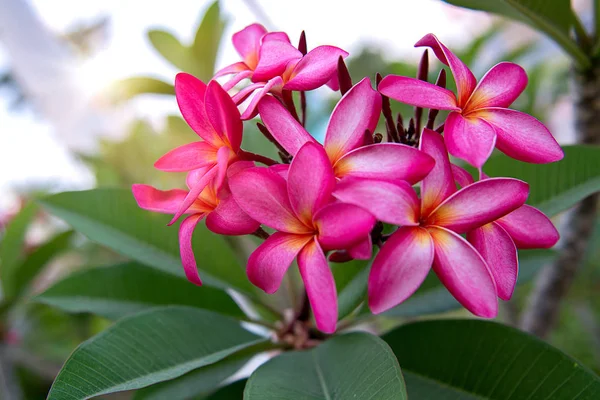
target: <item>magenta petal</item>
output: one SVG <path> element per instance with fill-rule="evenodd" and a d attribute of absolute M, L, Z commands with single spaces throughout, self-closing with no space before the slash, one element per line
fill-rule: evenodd
<path fill-rule="evenodd" d="M 179 189 L 174 189 L 166 191 L 159 190 L 151 186 L 142 184 L 134 184 L 132 187 L 132 191 L 137 203 L 140 208 L 151 211 L 170 214 L 176 213 L 187 194 L 186 191 Z"/>
<path fill-rule="evenodd" d="M 248 105 L 241 116 L 242 120 L 247 120 L 251 119 L 255 117 L 257 112 L 256 108 L 260 101 L 272 90 L 277 87 L 282 85 L 282 81 L 281 77 L 275 77 L 267 82 L 260 90 L 257 89 L 254 95 L 250 101 Z"/>
<path fill-rule="evenodd" d="M 232 39 L 233 44 L 236 50 L 249 66 L 253 68 L 256 64 L 258 57 L 258 52 L 262 36 L 268 32 L 262 25 L 255 23 L 246 27 L 242 30 L 233 34 Z"/>
<path fill-rule="evenodd" d="M 448 117 L 445 124 L 444 133 L 445 140 L 449 153 L 456 157 L 463 159 L 475 167 L 480 168 L 487 160 L 491 154 L 496 143 L 496 134 L 494 128 L 483 119 L 471 117 L 467 118 L 456 112 L 452 112 Z"/>
<path fill-rule="evenodd" d="M 288 164 L 275 164 L 275 165 L 268 167 L 270 169 L 275 172 L 287 181 L 288 177 L 289 169 L 290 165 Z"/>
<path fill-rule="evenodd" d="M 361 260 L 369 260 L 372 255 L 372 250 L 373 246 L 371 237 L 372 236 L 368 235 L 356 244 L 351 247 L 347 249 L 347 253 L 349 254 L 352 259 Z"/>
<path fill-rule="evenodd" d="M 327 128 L 324 145 L 331 162 L 334 163 L 341 157 L 350 151 L 364 144 L 365 130 L 374 131 L 380 116 L 382 102 L 381 97 L 376 91 L 372 89 L 371 84 L 368 78 L 364 78 L 346 93 L 338 103 L 333 111 Z"/>
<path fill-rule="evenodd" d="M 295 155 L 298 151 L 305 143 L 310 142 L 317 143 L 314 139 L 302 126 L 298 121 L 296 121 L 280 102 L 273 97 L 267 96 L 262 99 L 258 105 L 260 115 L 264 124 L 269 130 L 273 136 L 291 155 Z"/>
<path fill-rule="evenodd" d="M 311 143 L 306 143 L 298 152 L 293 159 L 289 168 L 287 181 L 288 183 L 288 192 L 291 205 L 297 216 L 307 225 L 311 224 L 314 213 L 328 203 L 331 198 L 332 191 L 336 183 L 332 168 L 326 153 L 321 144 Z"/>
<path fill-rule="evenodd" d="M 419 207 L 420 203 L 414 190 L 407 182 L 402 181 L 395 184 L 383 181 L 357 178 L 344 178 L 336 185 L 333 196 L 342 202 L 352 204 L 364 208 L 375 216 L 378 220 L 396 225 L 418 225 L 419 215 Z"/>
<path fill-rule="evenodd" d="M 497 315 L 498 309 L 497 293 L 495 283 L 486 263 L 474 247 L 459 235 L 449 230 L 440 227 L 428 226 L 428 230 L 433 240 L 435 251 L 433 267 L 440 280 L 457 300 L 467 309 L 475 315 L 485 318 L 493 318 Z"/>
<path fill-rule="evenodd" d="M 213 232 L 224 235 L 240 235 L 251 234 L 259 228 L 260 224 L 245 213 L 234 200 L 233 196 L 229 193 L 219 192 L 219 205 L 211 212 L 207 215 L 206 222 L 207 228 Z"/>
<path fill-rule="evenodd" d="M 460 190 L 448 198 L 429 215 L 427 223 L 433 225 L 441 226 L 459 233 L 464 233 L 496 220 L 522 206 L 525 202 L 529 193 L 529 185 L 522 181 L 510 178 L 492 178 L 479 181 Z"/>
<path fill-rule="evenodd" d="M 178 147 L 168 152 L 155 162 L 154 167 L 162 171 L 175 172 L 190 171 L 207 165 L 216 163 L 217 159 L 217 149 L 207 142 L 193 142 L 188 144 Z"/>
<path fill-rule="evenodd" d="M 473 177 L 472 177 L 470 173 L 461 167 L 457 166 L 458 165 L 451 164 L 452 173 L 454 177 L 454 179 L 461 187 L 465 187 L 473 183 L 474 183 Z"/>
<path fill-rule="evenodd" d="M 524 205 L 514 211 L 497 220 L 497 223 L 503 227 L 512 238 L 518 248 L 524 249 L 543 248 L 549 248 L 555 245 L 559 239 L 559 234 L 550 219 L 537 209 L 528 205 Z"/>
<path fill-rule="evenodd" d="M 172 219 L 168 224 L 171 225 L 182 215 L 187 212 L 187 211 L 198 198 L 200 194 L 210 183 L 214 179 L 217 174 L 218 170 L 218 165 L 216 165 L 211 168 L 203 175 L 200 178 L 190 190 L 179 207 L 179 208 Z"/>
<path fill-rule="evenodd" d="M 284 73 L 289 62 L 292 61 L 302 59 L 302 53 L 288 42 L 280 40 L 268 40 L 264 41 L 260 49 L 258 65 L 257 66 L 252 77 L 253 82 L 263 82 L 271 79 Z"/>
<path fill-rule="evenodd" d="M 480 81 L 468 102 L 465 108 L 472 110 L 489 107 L 507 107 L 515 101 L 525 88 L 528 80 L 527 75 L 524 69 L 516 64 L 508 62 L 502 62 L 491 68 Z"/>
<path fill-rule="evenodd" d="M 287 43 L 291 43 L 288 35 L 284 32 L 269 32 L 263 36 L 262 41 L 264 43 L 270 41 L 282 41 Z"/>
<path fill-rule="evenodd" d="M 375 258 L 369 275 L 368 286 L 369 307 L 373 313 L 378 314 L 392 308 L 405 300 L 415 292 L 427 275 L 433 262 L 434 254 L 432 239 L 425 229 L 418 227 L 401 227 L 388 239 Z"/>
<path fill-rule="evenodd" d="M 317 212 L 314 217 L 314 222 L 318 230 L 318 239 L 320 244 L 328 250 L 339 249 L 346 249 L 356 244 L 370 233 L 376 221 L 374 216 L 362 208 L 351 204 L 341 203 L 333 203 L 324 207 Z"/>
<path fill-rule="evenodd" d="M 231 148 L 235 151 L 239 150 L 242 138 L 242 131 L 243 127 L 237 107 L 227 92 L 221 87 L 217 81 L 211 81 L 208 85 L 206 93 L 206 113 L 210 122 L 217 134 L 221 137 L 224 142 L 229 144 Z"/>
<path fill-rule="evenodd" d="M 249 70 L 247 65 L 243 62 L 238 62 L 227 66 L 216 72 L 213 79 L 226 75 L 233 74 L 239 74 L 243 72 L 248 72 L 252 75 L 252 71 Z M 247 77 L 245 74 L 243 78 Z M 231 85 L 232 88 L 235 85 Z M 236 79 L 235 77 L 231 79 Z M 222 86 L 225 87 L 225 85 Z M 237 81 L 242 79 L 242 78 Z M 228 90 L 230 89 L 225 89 Z"/>
<path fill-rule="evenodd" d="M 197 285 L 202 285 L 198 272 L 193 250 L 192 245 L 192 238 L 193 232 L 197 224 L 204 216 L 204 214 L 195 214 L 188 217 L 184 220 L 182 222 L 179 229 L 179 234 L 180 254 L 185 274 L 189 281 Z"/>
<path fill-rule="evenodd" d="M 457 101 L 455 95 L 449 90 L 433 84 L 417 79 L 408 77 L 393 75 L 388 75 L 382 80 L 378 86 L 379 92 L 386 96 L 403 103 L 431 109 L 460 111 L 460 109 L 457 105 Z"/>
<path fill-rule="evenodd" d="M 247 269 L 247 275 L 252 283 L 269 294 L 273 294 L 277 291 L 286 272 L 296 256 L 307 243 L 312 240 L 312 236 L 289 234 L 288 233 L 276 232 L 263 242 L 251 255 L 248 260 Z"/>
<path fill-rule="evenodd" d="M 485 260 L 494 279 L 499 297 L 504 300 L 509 300 L 512 296 L 517 281 L 518 271 L 518 261 L 517 250 L 513 241 L 509 235 L 499 224 L 492 222 L 472 231 L 467 234 L 467 239 Z"/>
<path fill-rule="evenodd" d="M 186 73 L 177 73 L 175 80 L 175 89 L 176 99 L 182 115 L 187 124 L 204 140 L 216 146 L 220 145 L 221 141 L 214 131 L 213 127 L 210 123 L 206 114 L 205 107 L 205 95 L 207 87 L 203 82 L 191 75 Z"/>
<path fill-rule="evenodd" d="M 317 241 L 313 240 L 302 249 L 298 256 L 298 265 L 300 273 L 306 288 L 307 295 L 313 311 L 317 327 L 321 331 L 327 333 L 333 333 L 336 328 L 338 314 L 337 295 L 334 279 L 322 249 Z"/>
<path fill-rule="evenodd" d="M 292 71 L 291 79 L 284 85 L 284 89 L 288 90 L 309 91 L 325 85 L 337 71 L 337 64 L 340 56 L 344 57 L 348 56 L 348 52 L 333 46 L 319 46 L 306 54 L 298 63 Z"/>
<path fill-rule="evenodd" d="M 334 164 L 334 171 L 337 178 L 354 177 L 382 180 L 394 183 L 405 181 L 415 183 L 427 176 L 434 166 L 434 159 L 420 150 L 402 144 L 392 143 L 379 143 L 360 147 L 346 154 Z"/>
<path fill-rule="evenodd" d="M 233 77 L 223 84 L 222 87 L 225 91 L 229 91 L 230 90 L 241 81 L 252 76 L 252 71 L 248 70 L 244 70 L 244 71 L 238 73 Z"/>
<path fill-rule="evenodd" d="M 444 141 L 441 135 L 431 130 L 425 128 L 422 133 L 420 145 L 420 150 L 431 157 L 435 162 L 434 166 L 430 173 L 424 178 L 421 184 L 421 198 L 422 200 L 421 215 L 426 216 L 450 195 L 455 192 L 456 188 L 453 177 L 450 163 Z"/>
<path fill-rule="evenodd" d="M 414 45 L 417 47 L 426 46 L 432 48 L 437 58 L 443 63 L 449 66 L 451 70 L 455 80 L 458 92 L 458 101 L 459 105 L 464 106 L 476 86 L 476 80 L 472 73 L 467 66 L 432 34 L 427 34 Z"/>
<path fill-rule="evenodd" d="M 564 156 L 563 151 L 547 128 L 541 122 L 529 115 L 515 110 L 500 108 L 487 108 L 477 112 L 478 116 L 486 121 L 494 127 L 497 135 L 497 148 L 509 156 L 521 161 L 535 163 L 547 163 L 561 160 Z"/>

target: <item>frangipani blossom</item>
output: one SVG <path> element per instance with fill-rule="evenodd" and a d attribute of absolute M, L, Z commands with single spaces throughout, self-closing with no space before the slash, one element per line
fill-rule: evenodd
<path fill-rule="evenodd" d="M 197 224 L 205 217 L 207 229 L 218 234 L 229 235 L 240 235 L 249 234 L 257 230 L 260 224 L 248 216 L 237 204 L 234 200 L 224 176 L 220 175 L 215 178 L 208 184 L 185 210 L 185 214 L 190 215 L 182 221 L 179 231 L 180 254 L 184 271 L 188 280 L 197 285 L 202 285 L 197 268 L 192 246 L 192 234 Z M 189 192 L 181 189 L 176 189 L 165 191 L 159 190 L 151 186 L 142 184 L 134 184 L 132 188 L 133 194 L 140 208 L 156 212 L 170 214 L 176 214 L 189 196 Z M 207 172 L 201 169 L 190 172 L 187 179 L 189 189 Z M 252 162 L 239 161 L 233 164 L 229 169 L 236 171 L 255 166 Z"/>
<path fill-rule="evenodd" d="M 215 78 L 226 75 L 235 74 L 224 86 L 227 91 L 244 79 L 250 79 L 252 83 L 234 96 L 234 100 L 238 105 L 251 94 L 257 92 L 242 115 L 242 119 L 251 119 L 254 115 L 256 106 L 262 97 L 269 93 L 281 94 L 282 90 L 289 90 L 306 91 L 313 90 L 326 84 L 333 78 L 337 71 L 337 63 L 340 56 L 344 57 L 348 56 L 348 52 L 333 46 L 319 46 L 304 55 L 292 45 L 287 35 L 283 32 L 268 32 L 261 24 L 252 24 L 232 36 L 233 45 L 244 61 L 227 66 L 216 73 Z"/>
<path fill-rule="evenodd" d="M 340 181 L 333 195 L 344 202 L 360 205 L 366 208 L 380 220 L 400 226 L 385 243 L 375 258 L 370 273 L 368 285 L 369 305 L 372 311 L 377 314 L 387 310 L 407 299 L 422 283 L 432 266 L 441 281 L 462 305 L 476 315 L 488 318 L 496 316 L 498 307 L 495 281 L 486 262 L 471 244 L 460 235 L 496 220 L 523 205 L 528 195 L 528 185 L 522 181 L 506 178 L 494 178 L 475 183 L 457 191 L 454 181 L 446 149 L 441 135 L 425 128 L 421 138 L 420 149 L 435 159 L 436 164 L 431 172 L 421 183 L 421 200 L 407 182 L 393 183 L 372 180 Z"/>
<path fill-rule="evenodd" d="M 382 103 L 380 94 L 373 90 L 369 78 L 364 78 L 344 95 L 333 111 L 326 132 L 324 147 L 336 178 L 355 177 L 368 178 L 396 182 L 406 181 L 416 183 L 425 177 L 433 167 L 434 162 L 431 157 L 416 149 L 402 144 L 392 143 L 365 144 L 365 131 L 373 132 L 380 117 Z M 294 156 L 305 143 L 316 143 L 316 141 L 284 107 L 279 101 L 272 97 L 264 97 L 258 105 L 259 112 L 264 124 L 284 149 Z"/>
<path fill-rule="evenodd" d="M 534 117 L 508 108 L 524 90 L 527 84 L 527 75 L 521 67 L 513 63 L 501 62 L 488 71 L 478 84 L 467 66 L 432 34 L 428 34 L 416 43 L 416 47 L 425 46 L 431 48 L 439 60 L 450 67 L 457 86 L 457 95 L 448 90 L 427 82 L 412 78 L 392 75 L 385 77 L 378 87 L 382 94 L 401 102 L 421 107 L 442 110 L 451 110 L 444 127 L 445 141 L 450 154 L 465 160 L 479 169 L 489 157 L 495 147 L 509 156 L 522 161 L 536 163 L 546 163 L 561 160 L 564 155 L 562 150 L 546 127 Z"/>
<path fill-rule="evenodd" d="M 252 168 L 230 175 L 230 186 L 235 199 L 242 209 L 255 220 L 277 231 L 254 251 L 248 261 L 247 272 L 251 282 L 270 294 L 277 291 L 288 268 L 296 257 L 318 328 L 324 332 L 331 333 L 335 331 L 337 319 L 337 297 L 335 283 L 325 255 L 325 251 L 352 247 L 368 235 L 376 220 L 370 213 L 355 205 L 332 202 L 331 194 L 335 185 L 333 170 L 325 152 L 319 144 L 307 143 L 298 150 L 287 172 L 287 182 L 276 168 Z"/>

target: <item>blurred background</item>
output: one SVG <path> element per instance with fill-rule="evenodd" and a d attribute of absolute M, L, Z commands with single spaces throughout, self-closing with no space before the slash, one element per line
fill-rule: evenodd
<path fill-rule="evenodd" d="M 23 241 L 1 246 L 0 257 L 25 271 L 17 294 L 4 295 L 0 305 L 0 385 L 19 384 L 24 399 L 43 399 L 60 365 L 78 343 L 107 326 L 108 321 L 88 315 L 68 315 L 44 305 L 31 303 L 26 300 L 66 273 L 82 267 L 118 260 L 119 256 L 68 230 L 28 201 L 39 194 L 104 186 L 126 186 L 138 182 L 169 188 L 182 184 L 182 176 L 160 173 L 151 167 L 156 159 L 168 150 L 195 138 L 179 115 L 172 88 L 175 73 L 184 70 L 208 81 L 215 70 L 239 60 L 229 37 L 257 20 L 271 30 L 284 30 L 296 44 L 302 30 L 306 31 L 309 49 L 327 43 L 349 50 L 348 67 L 355 80 L 393 73 L 414 76 L 422 51 L 412 47 L 425 33 L 434 33 L 469 65 L 479 79 L 494 63 L 505 60 L 519 62 L 529 73 L 530 85 L 514 106 L 544 121 L 562 144 L 572 141 L 572 112 L 568 81 L 569 63 L 556 46 L 523 25 L 518 25 L 477 12 L 455 8 L 438 0 L 349 2 L 253 0 L 146 2 L 139 0 L 53 0 L 0 0 L 0 238 L 7 226 L 23 231 Z M 600 373 L 600 300 L 590 295 L 600 289 L 600 251 L 590 251 L 589 260 L 569 298 L 560 326 L 549 341 Z M 338 95 L 325 88 L 309 93 L 309 131 L 319 137 Z M 504 321 L 511 323 L 526 297 L 528 286 L 523 284 L 503 312 Z M 244 147 L 254 151 L 273 152 L 249 122 Z M 441 66 L 430 57 L 430 80 L 434 80 Z M 574 2 L 584 20 L 591 2 Z"/>

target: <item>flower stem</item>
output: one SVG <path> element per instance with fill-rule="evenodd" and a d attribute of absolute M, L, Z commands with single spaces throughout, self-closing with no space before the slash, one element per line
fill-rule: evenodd
<path fill-rule="evenodd" d="M 265 156 L 264 156 L 254 153 L 242 150 L 241 149 L 239 153 L 238 154 L 242 160 L 249 161 L 254 161 L 259 162 L 265 165 L 270 166 L 274 165 L 279 163 L 277 161 Z"/>

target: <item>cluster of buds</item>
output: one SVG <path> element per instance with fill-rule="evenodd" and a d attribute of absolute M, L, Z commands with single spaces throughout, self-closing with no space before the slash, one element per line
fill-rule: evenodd
<path fill-rule="evenodd" d="M 528 183 L 512 178 L 487 177 L 481 169 L 495 147 L 509 156 L 525 162 L 544 163 L 560 160 L 564 153 L 544 125 L 531 116 L 507 108 L 525 88 L 528 79 L 523 69 L 514 63 L 498 63 L 477 83 L 469 68 L 430 33 L 416 44 L 431 48 L 438 59 L 449 67 L 457 86 L 457 95 L 446 89 L 443 70 L 435 85 L 427 82 L 426 54 L 417 79 L 399 76 L 377 77 L 377 91 L 366 77 L 353 86 L 343 60 L 349 53 L 332 46 L 321 46 L 307 52 L 304 33 L 296 49 L 284 32 L 270 32 L 256 23 L 233 35 L 233 43 L 243 60 L 219 71 L 214 77 L 233 76 L 223 86 L 213 79 L 207 85 L 189 74 L 179 73 L 174 81 L 177 100 L 182 115 L 201 140 L 173 149 L 154 164 L 162 171 L 187 171 L 188 191 L 178 189 L 162 191 L 146 185 L 133 185 L 133 192 L 140 208 L 174 215 L 172 223 L 185 214 L 179 233 L 182 264 L 189 281 L 201 285 L 190 240 L 196 224 L 204 219 L 209 230 L 224 235 L 255 234 L 265 240 L 248 259 L 247 273 L 251 282 L 268 293 L 276 293 L 289 266 L 296 259 L 319 330 L 328 333 L 335 331 L 338 317 L 336 287 L 328 261 L 369 260 L 375 246 L 380 248 L 373 261 L 368 282 L 368 304 L 373 313 L 382 313 L 410 297 L 422 283 L 431 268 L 457 300 L 476 316 L 491 318 L 497 315 L 499 298 L 507 300 L 512 296 L 518 273 L 517 248 L 549 248 L 558 241 L 558 233 L 549 219 L 536 209 L 525 204 L 529 191 Z M 323 145 L 305 130 L 306 99 L 303 92 L 326 85 L 342 94 L 329 120 Z M 281 162 L 240 149 L 244 121 L 257 117 L 261 118 L 260 130 L 280 150 Z M 393 117 L 389 99 L 416 106 L 415 116 L 405 130 L 401 116 Z M 478 169 L 479 175 L 476 182 L 466 170 L 450 162 L 449 153 Z M 450 110 L 445 122 L 433 130 L 438 110 Z M 382 114 L 387 135 L 374 133 Z M 420 128 L 423 108 L 430 109 L 426 127 Z M 382 222 L 396 227 L 391 234 L 382 234 Z M 294 103 L 293 91 L 300 92 L 300 114 Z"/>

